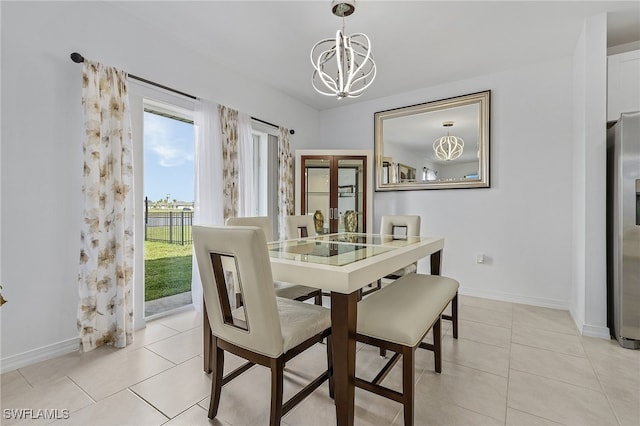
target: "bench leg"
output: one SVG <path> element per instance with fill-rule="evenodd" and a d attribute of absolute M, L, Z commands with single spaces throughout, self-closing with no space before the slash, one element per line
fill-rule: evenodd
<path fill-rule="evenodd" d="M 453 338 L 458 339 L 458 293 L 457 293 L 451 301 L 451 315 L 442 314 L 442 318 L 453 322 Z"/>
<path fill-rule="evenodd" d="M 442 369 L 441 348 L 441 319 L 439 318 L 434 324 L 432 329 L 433 333 L 434 346 L 433 353 L 434 351 L 435 369 L 436 373 L 440 374 Z"/>
<path fill-rule="evenodd" d="M 404 426 L 412 426 L 414 422 L 414 404 L 415 382 L 415 348 L 411 347 L 403 347 L 402 353 L 403 389 L 402 397 L 403 401 Z"/>

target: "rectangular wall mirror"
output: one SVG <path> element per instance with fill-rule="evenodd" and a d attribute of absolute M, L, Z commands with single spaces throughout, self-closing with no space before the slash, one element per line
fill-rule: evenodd
<path fill-rule="evenodd" d="M 472 94 L 374 113 L 375 129 L 376 182 L 376 191 L 466 188 L 489 188 L 490 106 L 490 90 Z"/>

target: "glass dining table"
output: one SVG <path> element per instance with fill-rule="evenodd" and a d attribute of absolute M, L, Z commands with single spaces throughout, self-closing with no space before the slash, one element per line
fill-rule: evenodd
<path fill-rule="evenodd" d="M 298 239 L 270 242 L 268 246 L 274 280 L 288 282 L 318 288 L 330 292 L 331 302 L 332 344 L 335 391 L 336 421 L 337 425 L 353 425 L 354 417 L 356 333 L 358 290 L 407 265 L 430 256 L 431 274 L 440 274 L 441 253 L 444 246 L 444 239 L 436 237 L 396 237 L 389 235 L 346 233 L 338 233 Z"/>

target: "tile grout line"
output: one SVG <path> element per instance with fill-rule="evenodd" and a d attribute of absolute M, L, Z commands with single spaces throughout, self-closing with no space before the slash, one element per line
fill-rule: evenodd
<path fill-rule="evenodd" d="M 588 352 L 584 346 L 582 337 L 579 339 L 580 343 L 585 353 L 585 355 L 591 367 L 600 387 L 602 393 L 606 399 L 610 409 L 614 416 L 619 426 L 623 424 L 620 418 L 611 401 L 609 394 L 605 390 L 599 375 Z"/>
<path fill-rule="evenodd" d="M 95 399 L 86 391 L 86 390 L 75 381 L 73 380 L 71 376 L 67 375 L 63 376 L 66 377 L 76 386 L 90 399 L 94 402 L 92 403 L 95 404 L 99 401 Z"/>
<path fill-rule="evenodd" d="M 185 410 L 174 417 L 171 417 L 166 414 L 161 410 L 132 389 L 131 390 L 131 386 L 126 388 L 122 390 L 124 391 L 128 391 L 141 400 L 146 404 L 158 412 L 169 420 L 171 420 L 184 412 Z M 190 406 L 187 410 L 191 408 L 194 406 Z"/>
<path fill-rule="evenodd" d="M 513 307 L 512 305 L 511 314 L 511 324 L 509 342 L 509 354 L 508 358 L 507 379 L 507 386 L 505 398 L 505 409 L 504 422 L 505 426 L 506 426 L 508 418 L 509 404 L 509 392 L 511 380 L 511 363 L 513 340 Z"/>

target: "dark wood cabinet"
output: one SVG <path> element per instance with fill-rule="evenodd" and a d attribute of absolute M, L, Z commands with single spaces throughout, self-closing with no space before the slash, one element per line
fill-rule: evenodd
<path fill-rule="evenodd" d="M 367 207 L 370 202 L 368 193 L 369 159 L 367 155 L 350 155 L 344 154 L 324 155 L 311 153 L 304 151 L 297 156 L 296 173 L 296 181 L 299 182 L 296 197 L 299 197 L 300 214 L 312 215 L 319 223 L 322 219 L 323 226 L 316 228 L 323 233 L 348 232 L 367 232 L 368 211 Z"/>

